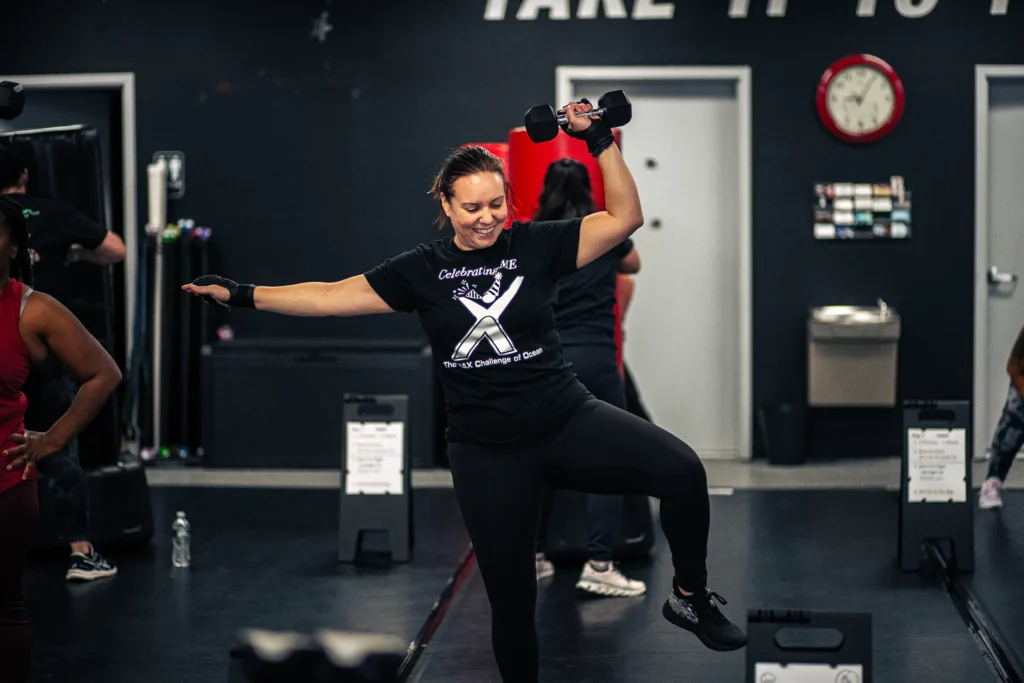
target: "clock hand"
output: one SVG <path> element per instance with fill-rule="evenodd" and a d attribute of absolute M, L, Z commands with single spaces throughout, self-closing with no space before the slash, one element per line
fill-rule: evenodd
<path fill-rule="evenodd" d="M 873 84 L 878 77 L 877 75 L 874 75 L 867 85 L 862 93 L 860 94 L 859 99 L 862 102 L 866 96 L 870 89 Z"/>

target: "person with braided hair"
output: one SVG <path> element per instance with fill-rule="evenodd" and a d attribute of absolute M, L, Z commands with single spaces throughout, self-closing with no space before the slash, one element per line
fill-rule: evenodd
<path fill-rule="evenodd" d="M 29 680 L 31 643 L 30 628 L 22 594 L 23 575 L 38 516 L 37 471 L 39 463 L 62 449 L 92 420 L 121 380 L 121 372 L 106 350 L 63 305 L 49 295 L 32 289 L 32 267 L 28 244 L 29 236 L 22 206 L 9 196 L 0 195 L 0 559 L 0 682 L 23 683 Z M 75 375 L 82 385 L 69 409 L 44 432 L 26 430 L 24 420 L 28 402 L 22 390 L 32 365 L 40 362 L 52 356 Z"/>
<path fill-rule="evenodd" d="M 308 282 L 279 286 L 256 286 L 209 273 L 181 286 L 184 291 L 220 304 L 292 316 L 352 316 L 416 311 L 431 345 L 446 400 L 448 456 L 456 495 L 490 604 L 492 650 L 503 682 L 536 683 L 539 678 L 539 652 L 535 616 L 537 590 L 535 546 L 544 487 L 614 495 L 649 495 L 660 499 L 660 521 L 671 551 L 674 572 L 661 613 L 668 622 L 693 633 L 707 648 L 722 652 L 744 647 L 747 635 L 718 609 L 723 598 L 708 587 L 707 555 L 711 504 L 704 467 L 694 450 L 675 435 L 597 398 L 580 382 L 564 355 L 555 324 L 554 307 L 559 282 L 623 243 L 644 223 L 637 188 L 606 121 L 581 115 L 593 107 L 588 102 L 565 105 L 562 132 L 583 141 L 599 166 L 605 184 L 606 210 L 568 219 L 548 221 L 515 221 L 505 230 L 509 191 L 501 160 L 481 146 L 452 149 L 429 191 L 440 203 L 439 223 L 453 232 L 388 259 L 366 272 L 335 282 Z"/>
<path fill-rule="evenodd" d="M 29 190 L 32 153 L 29 143 L 6 144 L 0 151 L 0 194 L 17 200 L 27 221 L 35 287 L 74 311 L 80 302 L 74 279 L 68 277 L 67 267 L 69 263 L 84 262 L 102 266 L 122 262 L 126 255 L 125 245 L 118 235 L 91 219 L 70 203 L 54 197 L 42 196 Z M 50 457 L 41 465 L 39 483 L 49 495 L 57 525 L 57 533 L 69 546 L 68 567 L 64 577 L 69 581 L 90 581 L 117 576 L 118 565 L 99 553 L 89 540 L 88 485 L 79 454 L 78 439 L 71 439 L 61 450 Z M 74 376 L 58 362 L 50 357 L 34 368 L 24 391 L 31 399 L 26 422 L 31 429 L 54 423 L 70 407 L 79 388 Z"/>

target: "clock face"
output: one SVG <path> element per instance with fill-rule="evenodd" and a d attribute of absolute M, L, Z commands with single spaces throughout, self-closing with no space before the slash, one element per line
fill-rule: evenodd
<path fill-rule="evenodd" d="M 889 124 L 896 109 L 896 93 L 893 84 L 885 74 L 869 65 L 859 64 L 847 67 L 837 72 L 829 82 L 824 94 L 829 117 L 840 130 L 850 135 L 859 136 L 873 134 Z"/>

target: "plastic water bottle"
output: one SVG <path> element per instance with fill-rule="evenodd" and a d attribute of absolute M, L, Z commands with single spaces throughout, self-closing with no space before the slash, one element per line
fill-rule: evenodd
<path fill-rule="evenodd" d="M 184 512 L 178 510 L 177 517 L 172 526 L 173 537 L 172 562 L 175 567 L 189 567 L 191 558 L 191 543 L 190 524 L 187 519 Z"/>

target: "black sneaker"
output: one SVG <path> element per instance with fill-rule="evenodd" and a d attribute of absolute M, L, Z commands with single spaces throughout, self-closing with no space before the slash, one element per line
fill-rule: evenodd
<path fill-rule="evenodd" d="M 66 581 L 90 581 L 98 579 L 112 577 L 118 573 L 116 565 L 99 554 L 94 547 L 90 547 L 89 555 L 75 553 L 70 556 L 70 566 L 66 575 Z"/>
<path fill-rule="evenodd" d="M 705 589 L 703 594 L 696 592 L 691 596 L 684 596 L 674 588 L 663 608 L 663 616 L 672 623 L 695 634 L 702 643 L 711 650 L 720 651 L 731 651 L 744 647 L 747 642 L 747 636 L 739 627 L 729 621 L 720 611 L 714 600 L 724 605 L 728 602 L 715 592 Z"/>

